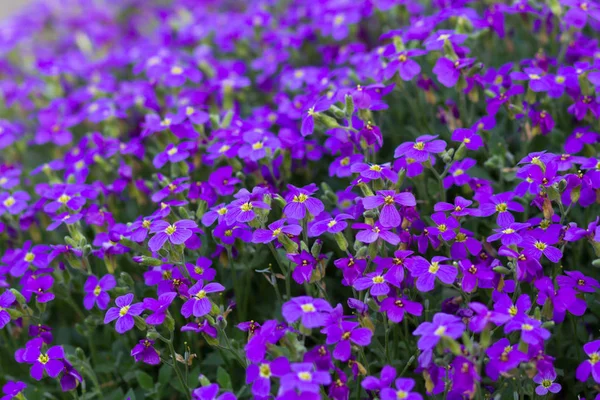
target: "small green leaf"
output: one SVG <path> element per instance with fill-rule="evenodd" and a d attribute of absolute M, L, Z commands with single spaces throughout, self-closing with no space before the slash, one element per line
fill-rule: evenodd
<path fill-rule="evenodd" d="M 222 388 L 227 389 L 231 389 L 232 387 L 231 379 L 229 375 L 224 368 L 220 367 L 218 367 L 217 372 L 217 382 Z"/>
<path fill-rule="evenodd" d="M 140 385 L 143 389 L 150 390 L 154 388 L 154 383 L 152 377 L 148 374 L 142 371 L 136 371 L 136 377 Z"/>

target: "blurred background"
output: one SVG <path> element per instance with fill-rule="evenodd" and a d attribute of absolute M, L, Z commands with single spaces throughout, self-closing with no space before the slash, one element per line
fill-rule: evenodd
<path fill-rule="evenodd" d="M 0 0 L 0 19 L 2 19 L 13 14 L 18 10 L 31 1 L 32 0 Z"/>

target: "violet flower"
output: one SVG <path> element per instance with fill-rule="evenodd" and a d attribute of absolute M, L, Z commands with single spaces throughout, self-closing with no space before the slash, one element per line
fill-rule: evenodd
<path fill-rule="evenodd" d="M 211 312 L 212 304 L 207 294 L 221 292 L 225 290 L 224 286 L 218 283 L 210 283 L 205 286 L 201 280 L 188 289 L 190 297 L 183 305 L 181 309 L 181 314 L 188 319 L 192 314 L 196 317 L 201 317 Z"/>
<path fill-rule="evenodd" d="M 158 351 L 154 347 L 154 341 L 147 339 L 141 339 L 139 343 L 134 346 L 131 351 L 131 355 L 137 363 L 141 361 L 146 364 L 153 365 L 158 365 L 160 362 L 160 357 Z"/>
<path fill-rule="evenodd" d="M 86 294 L 84 298 L 84 305 L 85 309 L 90 310 L 93 308 L 94 304 L 97 304 L 99 309 L 104 310 L 106 309 L 111 298 L 107 292 L 115 287 L 117 283 L 113 275 L 108 274 L 103 276 L 100 280 L 94 275 L 89 276 L 84 285 L 84 290 Z"/>
<path fill-rule="evenodd" d="M 104 324 L 117 320 L 115 328 L 118 333 L 122 334 L 130 330 L 134 327 L 134 317 L 139 315 L 144 311 L 144 306 L 141 302 L 133 304 L 132 303 L 134 295 L 130 293 L 116 298 L 115 303 L 117 307 L 110 308 L 107 312 L 104 319 Z"/>

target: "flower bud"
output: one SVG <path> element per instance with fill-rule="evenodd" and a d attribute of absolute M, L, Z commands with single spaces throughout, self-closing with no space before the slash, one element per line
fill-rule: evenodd
<path fill-rule="evenodd" d="M 25 298 L 24 297 L 17 289 L 11 288 L 10 290 L 11 292 L 15 297 L 17 301 L 20 305 L 23 305 L 27 303 Z"/>
<path fill-rule="evenodd" d="M 323 243 L 322 240 L 318 239 L 313 243 L 313 245 L 310 252 L 311 252 L 312 256 L 318 259 L 319 256 L 322 248 Z"/>
<path fill-rule="evenodd" d="M 131 276 L 126 272 L 121 272 L 120 276 L 118 281 L 120 286 L 127 286 L 132 288 L 134 286 L 134 282 Z"/>
<path fill-rule="evenodd" d="M 226 320 L 223 316 L 219 315 L 216 318 L 216 324 L 218 328 L 224 330 L 227 326 L 227 322 Z"/>
<path fill-rule="evenodd" d="M 347 117 L 351 117 L 353 115 L 354 111 L 355 108 L 353 99 L 351 95 L 346 94 L 345 97 L 345 114 Z"/>
<path fill-rule="evenodd" d="M 159 266 L 164 264 L 164 262 L 158 259 L 150 257 L 145 256 L 141 256 L 141 264 L 144 266 Z"/>
<path fill-rule="evenodd" d="M 493 271 L 500 274 L 506 275 L 511 273 L 512 271 L 509 269 L 503 266 L 497 266 L 493 268 Z"/>
<path fill-rule="evenodd" d="M 198 206 L 196 212 L 196 218 L 201 219 L 205 213 L 207 209 L 207 202 L 203 200 L 199 200 L 198 202 Z"/>
<path fill-rule="evenodd" d="M 168 314 L 167 313 L 164 323 L 165 327 L 171 332 L 174 331 L 175 327 L 175 322 L 172 316 Z"/>
<path fill-rule="evenodd" d="M 178 210 L 179 214 L 182 218 L 183 219 L 192 219 L 192 218 L 189 213 L 187 209 L 183 207 L 179 207 Z"/>
<path fill-rule="evenodd" d="M 461 143 L 461 144 L 457 150 L 454 155 L 454 160 L 456 161 L 458 161 L 463 160 L 467 153 L 467 150 L 464 143 Z"/>
<path fill-rule="evenodd" d="M 155 340 L 159 339 L 160 335 L 157 331 L 153 330 L 149 331 L 148 332 L 146 335 L 147 339 L 154 340 Z"/>
<path fill-rule="evenodd" d="M 147 325 L 145 321 L 142 317 L 138 316 L 134 316 L 135 326 L 137 329 L 142 330 L 142 331 L 147 329 Z"/>
<path fill-rule="evenodd" d="M 288 254 L 289 253 L 293 253 L 297 252 L 299 246 L 286 235 L 282 234 L 278 236 L 278 240 L 282 245 Z"/>
<path fill-rule="evenodd" d="M 348 247 L 348 243 L 345 237 L 342 232 L 339 232 L 335 233 L 334 237 L 340 249 L 345 252 L 346 251 Z"/>

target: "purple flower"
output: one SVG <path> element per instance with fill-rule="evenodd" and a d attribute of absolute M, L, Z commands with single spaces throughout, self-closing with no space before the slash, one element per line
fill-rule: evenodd
<path fill-rule="evenodd" d="M 397 373 L 395 368 L 386 364 L 382 369 L 380 373 L 380 378 L 369 376 L 365 377 L 361 383 L 361 385 L 365 390 L 372 391 L 381 391 L 381 390 L 389 387 L 396 376 Z"/>
<path fill-rule="evenodd" d="M 481 137 L 472 129 L 462 128 L 458 128 L 452 133 L 451 140 L 463 143 L 467 149 L 475 151 L 483 146 L 483 141 Z"/>
<path fill-rule="evenodd" d="M 320 113 L 326 111 L 330 108 L 334 101 L 326 97 L 324 97 L 319 99 L 316 103 L 311 106 L 306 110 L 302 119 L 301 130 L 301 134 L 305 137 L 312 134 L 314 130 L 315 122 L 315 117 Z"/>
<path fill-rule="evenodd" d="M 393 57 L 384 70 L 384 78 L 388 80 L 392 78 L 395 73 L 398 72 L 402 80 L 407 81 L 411 80 L 420 73 L 421 69 L 418 63 L 408 57 L 422 56 L 426 54 L 426 52 L 420 49 L 412 49 L 398 52 L 390 55 L 386 54 L 386 56 Z"/>
<path fill-rule="evenodd" d="M 292 185 L 287 185 L 290 190 L 285 199 L 286 199 L 287 203 L 282 212 L 289 218 L 300 221 L 305 217 L 307 212 L 315 217 L 325 210 L 322 201 L 310 196 L 318 190 L 314 183 L 301 188 L 299 188 Z"/>
<path fill-rule="evenodd" d="M 588 379 L 591 373 L 593 378 L 596 383 L 600 383 L 600 340 L 596 340 L 585 344 L 583 347 L 584 352 L 588 355 L 589 359 L 581 363 L 578 367 L 576 371 L 576 378 L 584 383 Z"/>
<path fill-rule="evenodd" d="M 392 228 L 399 226 L 401 222 L 401 217 L 395 205 L 396 204 L 409 207 L 416 206 L 416 200 L 413 194 L 408 192 L 397 193 L 392 190 L 382 190 L 377 192 L 377 195 L 365 197 L 362 202 L 365 209 L 373 209 L 383 205 L 380 211 L 380 216 L 379 221 L 383 227 Z"/>
<path fill-rule="evenodd" d="M 457 269 L 451 265 L 439 264 L 450 259 L 438 256 L 432 258 L 431 263 L 422 257 L 418 256 L 411 259 L 409 266 L 410 271 L 414 277 L 417 277 L 416 284 L 417 289 L 423 292 L 427 292 L 433 290 L 436 276 L 441 281 L 449 285 L 454 283 L 458 273 Z"/>
<path fill-rule="evenodd" d="M 309 224 L 308 229 L 308 237 L 317 237 L 321 235 L 326 232 L 333 234 L 335 234 L 343 231 L 348 225 L 345 220 L 354 218 L 348 214 L 340 213 L 333 218 L 329 218 L 325 216 L 323 219 L 319 219 Z M 300 231 L 295 235 L 297 235 L 301 232 L 301 228 Z M 320 215 L 326 214 L 325 212 Z"/>
<path fill-rule="evenodd" d="M 5 394 L 0 400 L 9 400 L 17 397 L 27 386 L 24 382 L 18 381 L 7 381 L 5 385 L 2 388 L 3 393 Z"/>
<path fill-rule="evenodd" d="M 358 322 L 342 321 L 340 325 L 331 325 L 324 329 L 327 336 L 326 342 L 328 346 L 337 343 L 337 344 L 333 352 L 333 357 L 338 360 L 345 362 L 350 358 L 351 352 L 351 343 L 360 346 L 367 346 L 371 343 L 372 331 L 367 328 L 360 328 Z"/>
<path fill-rule="evenodd" d="M 462 186 L 469 183 L 471 179 L 469 175 L 465 172 L 477 164 L 476 160 L 470 158 L 466 158 L 459 161 L 454 162 L 451 166 L 449 170 L 449 174 L 444 178 L 443 183 L 445 188 L 447 189 L 454 185 L 458 186 Z"/>
<path fill-rule="evenodd" d="M 297 264 L 292 273 L 292 277 L 298 284 L 302 284 L 310 281 L 313 271 L 318 261 L 313 257 L 311 253 L 303 249 L 300 254 L 287 254 L 288 259 Z"/>
<path fill-rule="evenodd" d="M 478 282 L 484 281 L 488 281 L 494 278 L 494 273 L 489 267 L 482 263 L 478 264 L 473 264 L 470 260 L 466 259 L 460 261 L 459 264 L 463 272 L 463 276 L 461 286 L 464 292 L 469 293 L 473 292 L 476 288 Z"/>
<path fill-rule="evenodd" d="M 252 241 L 254 243 L 267 243 L 271 242 L 276 239 L 282 234 L 298 236 L 302 231 L 302 227 L 296 224 L 284 225 L 288 220 L 284 218 L 285 219 L 278 220 L 270 224 L 267 229 L 258 229 L 254 231 Z"/>
<path fill-rule="evenodd" d="M 232 195 L 235 191 L 235 185 L 240 183 L 239 179 L 232 176 L 233 174 L 233 168 L 230 166 L 226 166 L 217 169 L 211 173 L 209 177 L 208 182 L 218 195 L 225 196 Z"/>
<path fill-rule="evenodd" d="M 44 370 L 51 378 L 56 378 L 63 369 L 63 363 L 61 360 L 65 358 L 64 351 L 62 346 L 55 346 L 51 347 L 45 352 L 42 351 L 42 339 L 35 339 L 27 343 L 28 344 L 23 355 L 23 360 L 28 363 L 32 364 L 30 372 L 31 376 L 38 381 L 43 378 Z"/>
<path fill-rule="evenodd" d="M 196 280 L 211 281 L 215 278 L 216 272 L 212 267 L 211 269 L 212 261 L 205 257 L 200 257 L 196 260 L 196 264 L 186 263 L 186 268 L 190 274 L 191 278 Z"/>
<path fill-rule="evenodd" d="M 280 393 L 286 393 L 292 391 L 297 390 L 301 393 L 305 392 L 314 393 L 320 393 L 320 385 L 329 385 L 331 382 L 331 377 L 328 371 L 323 371 L 315 370 L 314 365 L 310 363 L 298 363 L 291 365 L 291 372 L 283 376 L 280 381 Z"/>
<path fill-rule="evenodd" d="M 131 356 L 133 356 L 135 361 L 137 362 L 141 361 L 146 364 L 153 365 L 158 365 L 160 362 L 160 357 L 158 351 L 154 347 L 154 341 L 147 339 L 141 339 L 139 343 L 134 346 L 131 351 Z"/>
<path fill-rule="evenodd" d="M 200 322 L 192 322 L 182 326 L 181 331 L 183 332 L 190 331 L 198 333 L 203 333 L 211 337 L 216 338 L 217 336 L 217 329 L 211 325 L 208 320 L 204 320 Z"/>
<path fill-rule="evenodd" d="M 525 212 L 522 205 L 512 200 L 515 196 L 514 192 L 506 192 L 491 196 L 484 201 L 481 201 L 479 212 L 480 212 L 480 216 L 485 217 L 492 215 L 497 212 L 498 213 L 497 222 L 501 227 L 509 225 L 515 221 L 514 217 L 509 211 Z"/>
<path fill-rule="evenodd" d="M 566 276 L 562 275 L 557 276 L 556 280 L 560 288 L 572 288 L 582 292 L 589 293 L 593 293 L 597 291 L 600 286 L 599 282 L 596 279 L 586 276 L 579 271 L 565 271 Z"/>
<path fill-rule="evenodd" d="M 103 276 L 100 280 L 94 275 L 89 276 L 84 285 L 84 290 L 86 294 L 84 298 L 84 308 L 90 311 L 97 302 L 98 308 L 102 310 L 106 309 L 110 301 L 110 297 L 107 292 L 115 287 L 117 283 L 113 275 L 109 274 Z"/>
<path fill-rule="evenodd" d="M 559 262 L 562 257 L 562 253 L 558 248 L 554 246 L 559 240 L 560 226 L 556 226 L 554 230 L 551 226 L 547 230 L 537 229 L 530 231 L 528 235 L 525 236 L 521 245 L 524 249 L 524 254 L 529 257 L 539 260 L 543 254 L 551 261 L 555 263 Z"/>
<path fill-rule="evenodd" d="M 423 307 L 420 303 L 409 300 L 406 296 L 398 298 L 392 297 L 388 297 L 383 300 L 381 304 L 380 309 L 382 312 L 386 312 L 389 319 L 390 320 L 396 323 L 402 322 L 405 312 L 415 316 L 421 316 Z"/>
<path fill-rule="evenodd" d="M 195 389 L 192 393 L 192 400 L 236 400 L 236 396 L 230 392 L 225 392 L 218 396 L 219 390 L 219 384 L 212 384 L 210 385 Z"/>
<path fill-rule="evenodd" d="M 47 275 L 41 276 L 35 275 L 31 275 L 27 280 L 24 288 L 23 293 L 28 301 L 29 301 L 33 293 L 36 295 L 36 301 L 39 303 L 46 303 L 53 300 L 55 297 L 55 295 L 48 291 L 52 288 L 54 281 L 54 277 Z"/>
<path fill-rule="evenodd" d="M 316 328 L 324 325 L 327 319 L 328 314 L 332 309 L 328 302 L 322 299 L 314 299 L 308 296 L 301 296 L 292 299 L 282 305 L 282 315 L 288 323 L 292 323 L 300 319 L 303 326 L 307 328 Z"/>
<path fill-rule="evenodd" d="M 279 357 L 272 361 L 263 360 L 260 364 L 250 364 L 246 370 L 246 384 L 248 385 L 252 383 L 252 394 L 260 398 L 269 396 L 271 388 L 271 377 L 275 377 L 280 378 L 290 372 L 289 361 L 284 357 Z"/>
<path fill-rule="evenodd" d="M 176 163 L 182 161 L 186 159 L 191 155 L 190 151 L 194 150 L 196 144 L 192 142 L 183 142 L 178 145 L 172 144 L 168 144 L 164 151 L 156 155 L 153 160 L 153 164 L 155 168 L 160 169 L 168 162 L 172 163 Z"/>
<path fill-rule="evenodd" d="M 429 228 L 429 233 L 432 235 L 441 236 L 442 240 L 449 241 L 455 238 L 457 234 L 456 230 L 460 225 L 458 221 L 452 216 L 446 217 L 445 212 L 436 212 L 430 217 L 437 226 Z"/>
<path fill-rule="evenodd" d="M 505 329 L 505 333 L 510 333 L 514 331 L 521 331 L 521 340 L 526 343 L 532 345 L 537 345 L 543 343 L 543 341 L 549 339 L 551 335 L 549 331 L 542 327 L 542 323 L 538 320 L 528 317 L 524 317 L 521 319 L 514 319 L 506 324 Z"/>
<path fill-rule="evenodd" d="M 528 360 L 527 355 L 516 349 L 515 346 L 510 345 L 509 339 L 502 338 L 492 345 L 486 352 L 490 360 L 485 366 L 487 375 L 494 381 L 499 378 L 500 374 L 507 372 L 519 366 L 520 363 Z"/>
<path fill-rule="evenodd" d="M 429 350 L 435 347 L 442 337 L 448 337 L 454 339 L 460 337 L 465 328 L 465 327 L 461 319 L 453 315 L 442 313 L 437 313 L 433 318 L 432 322 L 422 322 L 412 334 L 416 336 L 420 336 L 418 343 L 418 348 L 421 350 Z"/>
<path fill-rule="evenodd" d="M 60 380 L 61 389 L 64 392 L 70 391 L 76 388 L 79 383 L 83 381 L 83 378 L 79 372 L 65 359 L 63 362 L 63 373 Z"/>
<path fill-rule="evenodd" d="M 547 92 L 551 87 L 548 77 L 545 75 L 543 70 L 539 68 L 525 68 L 523 72 L 516 71 L 511 73 L 510 76 L 513 80 L 522 81 L 529 80 L 529 89 L 534 92 Z"/>
<path fill-rule="evenodd" d="M 540 371 L 532 380 L 540 386 L 536 386 L 535 392 L 540 396 L 545 396 L 548 392 L 552 393 L 556 393 L 560 392 L 561 388 L 560 384 L 553 382 L 556 378 L 556 373 L 553 368 L 552 370 Z"/>
<path fill-rule="evenodd" d="M 225 222 L 230 225 L 234 224 L 236 222 L 245 223 L 254 220 L 256 216 L 255 208 L 270 210 L 270 206 L 266 203 L 259 200 L 255 200 L 249 196 L 243 196 L 237 200 L 233 201 L 228 208 L 228 211 L 225 215 Z"/>
<path fill-rule="evenodd" d="M 191 237 L 193 233 L 192 229 L 197 229 L 197 223 L 191 220 L 180 220 L 172 224 L 163 220 L 152 221 L 150 228 L 150 233 L 155 233 L 155 235 L 149 240 L 148 245 L 151 251 L 155 252 L 161 249 L 167 240 L 171 242 L 174 245 L 182 244 Z"/>
<path fill-rule="evenodd" d="M 150 298 L 146 298 L 143 300 L 144 308 L 147 310 L 153 311 L 153 313 L 146 317 L 146 323 L 153 325 L 159 325 L 163 323 L 166 316 L 167 311 L 168 313 L 168 308 L 178 293 L 174 292 L 168 292 L 162 294 L 156 299 Z"/>
<path fill-rule="evenodd" d="M 515 245 L 521 243 L 523 239 L 519 232 L 521 230 L 529 227 L 531 225 L 527 223 L 514 223 L 514 222 L 493 230 L 497 233 L 491 235 L 487 238 L 487 242 L 492 242 L 500 239 L 501 243 L 506 246 Z"/>
<path fill-rule="evenodd" d="M 15 295 L 10 291 L 7 290 L 0 295 L 0 329 L 4 328 L 11 320 L 11 316 L 6 309 L 12 306 L 16 299 Z"/>
<path fill-rule="evenodd" d="M 460 196 L 456 196 L 454 204 L 443 202 L 439 202 L 434 205 L 434 211 L 438 212 L 441 211 L 451 211 L 451 215 L 457 217 L 471 215 L 475 215 L 475 210 L 468 208 L 473 202 L 464 198 Z"/>
<path fill-rule="evenodd" d="M 381 180 L 387 179 L 393 183 L 397 182 L 398 178 L 398 174 L 391 169 L 390 163 L 380 164 L 370 164 L 361 162 L 352 165 L 351 170 L 354 173 L 358 173 L 363 178 L 370 180 L 383 179 Z"/>
<path fill-rule="evenodd" d="M 364 243 L 371 243 L 376 242 L 379 238 L 393 245 L 397 245 L 400 241 L 400 237 L 391 231 L 387 228 L 383 227 L 380 222 L 376 222 L 373 226 L 365 223 L 361 223 L 353 224 L 352 227 L 354 229 L 360 229 L 361 231 L 356 234 L 356 239 Z"/>
<path fill-rule="evenodd" d="M 430 156 L 443 152 L 446 147 L 446 142 L 442 140 L 437 140 L 438 135 L 421 135 L 413 142 L 404 143 L 397 147 L 394 154 L 394 158 L 399 158 L 403 156 L 407 157 L 408 159 L 415 160 L 412 162 L 424 162 L 428 160 Z"/>
<path fill-rule="evenodd" d="M 396 389 L 388 388 L 383 388 L 381 391 L 381 400 L 396 400 L 400 399 L 413 400 L 422 400 L 423 398 L 420 394 L 416 392 L 412 392 L 413 387 L 414 389 L 415 384 L 414 380 L 409 378 L 397 378 L 395 382 Z"/>
<path fill-rule="evenodd" d="M 12 215 L 16 215 L 18 214 L 27 208 L 27 201 L 31 200 L 28 193 L 21 191 L 17 191 L 11 194 L 7 192 L 0 194 L 0 215 L 4 214 L 5 211 Z"/>
<path fill-rule="evenodd" d="M 444 57 L 440 57 L 437 61 L 433 69 L 433 72 L 437 77 L 441 84 L 447 87 L 453 87 L 457 83 L 463 69 L 469 67 L 474 64 L 474 59 L 470 58 L 464 58 L 454 61 Z"/>
<path fill-rule="evenodd" d="M 399 287 L 400 283 L 396 275 L 396 270 L 391 270 L 386 273 L 378 272 L 373 272 L 368 274 L 364 277 L 356 279 L 353 284 L 354 288 L 361 291 L 370 288 L 370 293 L 373 297 L 387 295 L 390 291 L 390 286 Z"/>
<path fill-rule="evenodd" d="M 134 295 L 130 293 L 116 298 L 115 303 L 117 307 L 110 308 L 107 312 L 104 319 L 104 325 L 116 319 L 117 321 L 115 327 L 118 333 L 122 334 L 130 330 L 134 327 L 134 316 L 140 315 L 144 309 L 143 302 L 132 304 Z"/>
<path fill-rule="evenodd" d="M 225 290 L 224 286 L 218 283 L 210 283 L 204 286 L 202 281 L 200 281 L 189 288 L 188 292 L 191 298 L 185 302 L 181 309 L 181 314 L 188 319 L 192 314 L 196 317 L 201 317 L 211 312 L 212 304 L 207 294 L 221 292 Z"/>

